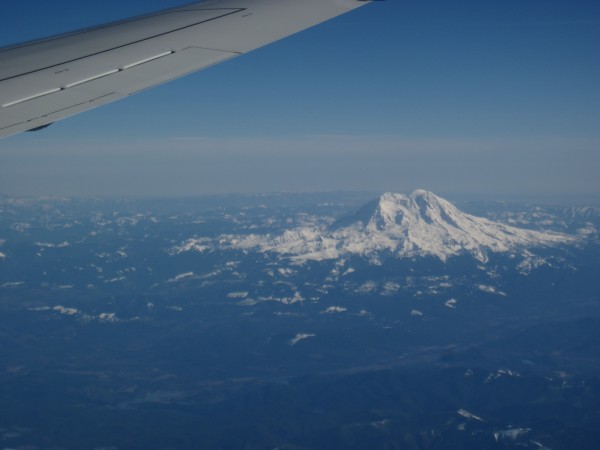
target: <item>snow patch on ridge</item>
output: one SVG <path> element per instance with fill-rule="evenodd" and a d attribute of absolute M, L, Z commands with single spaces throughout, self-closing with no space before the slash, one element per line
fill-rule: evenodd
<path fill-rule="evenodd" d="M 180 281 L 194 276 L 195 275 L 194 272 L 185 272 L 187 273 L 183 273 L 179 274 L 172 278 L 167 280 L 167 283 L 179 282 Z"/>
<path fill-rule="evenodd" d="M 212 250 L 211 241 L 209 238 L 192 238 L 187 240 L 180 245 L 172 248 L 168 251 L 172 255 L 174 255 L 186 252 L 191 251 L 202 253 Z"/>
<path fill-rule="evenodd" d="M 310 333 L 298 333 L 294 338 L 289 341 L 289 345 L 293 346 L 295 345 L 302 340 L 314 337 L 317 335 Z"/>
<path fill-rule="evenodd" d="M 320 313 L 322 314 L 328 314 L 343 313 L 347 311 L 347 308 L 338 306 L 330 306 Z"/>
<path fill-rule="evenodd" d="M 469 419 L 483 422 L 483 419 L 480 417 L 464 409 L 459 409 L 457 412 L 457 414 L 465 418 Z"/>
<path fill-rule="evenodd" d="M 72 246 L 69 242 L 65 241 L 57 244 L 53 243 L 41 242 L 35 242 L 35 245 L 42 248 L 64 248 Z"/>

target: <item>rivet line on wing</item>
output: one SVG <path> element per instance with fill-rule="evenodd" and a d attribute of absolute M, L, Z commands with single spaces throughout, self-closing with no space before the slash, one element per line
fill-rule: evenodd
<path fill-rule="evenodd" d="M 21 103 L 38 98 L 44 96 L 57 92 L 61 90 L 60 86 L 59 88 L 55 88 L 39 93 L 20 99 L 2 105 L 3 108 L 12 106 Z"/>
<path fill-rule="evenodd" d="M 126 70 L 133 67 L 144 64 L 151 61 L 170 55 L 174 53 L 175 52 L 171 50 L 142 60 L 126 65 L 122 67 L 122 70 Z"/>
<path fill-rule="evenodd" d="M 71 83 L 67 84 L 63 87 L 68 88 L 69 88 L 89 82 L 116 73 L 120 71 L 119 69 L 114 69 L 109 71 L 99 74 Z"/>

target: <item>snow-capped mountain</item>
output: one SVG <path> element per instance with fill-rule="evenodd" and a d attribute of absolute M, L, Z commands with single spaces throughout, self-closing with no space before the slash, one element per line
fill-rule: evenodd
<path fill-rule="evenodd" d="M 363 207 L 354 215 L 338 221 L 327 227 L 306 226 L 289 230 L 278 236 L 264 235 L 237 236 L 225 241 L 230 248 L 249 250 L 254 248 L 264 252 L 273 252 L 288 256 L 298 261 L 335 259 L 347 255 L 408 257 L 433 256 L 445 261 L 450 257 L 468 253 L 481 262 L 487 262 L 489 252 L 516 254 L 526 257 L 532 256 L 529 249 L 575 243 L 580 238 L 562 233 L 537 231 L 514 227 L 464 213 L 449 202 L 427 191 L 417 190 L 408 196 L 394 193 L 386 193 Z"/>

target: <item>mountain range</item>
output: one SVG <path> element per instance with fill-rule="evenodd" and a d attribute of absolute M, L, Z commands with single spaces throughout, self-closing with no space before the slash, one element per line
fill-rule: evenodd
<path fill-rule="evenodd" d="M 583 240 L 583 236 L 549 231 L 532 230 L 513 226 L 465 213 L 448 201 L 426 190 L 416 190 L 412 194 L 386 193 L 366 204 L 353 215 L 345 217 L 330 224 L 317 224 L 311 223 L 286 230 L 281 234 L 258 234 L 221 236 L 218 240 L 218 246 L 222 249 L 232 249 L 273 253 L 289 258 L 298 263 L 336 259 L 351 255 L 369 258 L 391 257 L 398 258 L 433 257 L 445 261 L 452 257 L 467 254 L 484 264 L 488 261 L 490 253 L 499 253 L 526 258 L 534 257 L 534 249 L 571 245 Z M 210 239 L 198 238 L 187 241 L 174 249 L 175 254 L 191 250 L 205 251 L 211 248 Z"/>

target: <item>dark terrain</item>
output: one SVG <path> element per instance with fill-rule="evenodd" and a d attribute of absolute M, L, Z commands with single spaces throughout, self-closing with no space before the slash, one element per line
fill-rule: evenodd
<path fill-rule="evenodd" d="M 9 449 L 448 449 L 596 449 L 600 440 L 600 298 L 600 247 L 594 234 L 576 247 L 538 250 L 550 263 L 523 273 L 506 254 L 492 255 L 485 265 L 467 255 L 448 259 L 382 257 L 380 266 L 358 256 L 339 261 L 312 261 L 297 266 L 281 255 L 244 250 L 215 250 L 175 253 L 171 249 L 192 237 L 250 233 L 276 233 L 316 217 L 331 222 L 358 209 L 369 197 L 363 194 L 327 194 L 140 201 L 94 200 L 18 200 L 0 197 L 0 324 L 0 448 Z M 600 227 L 598 210 L 466 202 L 462 207 L 497 220 L 528 218 L 530 226 L 571 233 L 584 227 Z"/>

